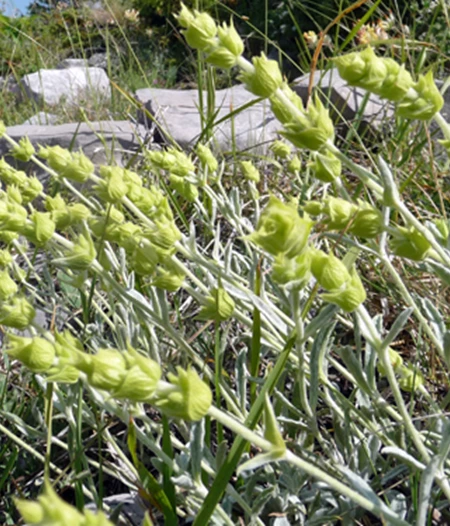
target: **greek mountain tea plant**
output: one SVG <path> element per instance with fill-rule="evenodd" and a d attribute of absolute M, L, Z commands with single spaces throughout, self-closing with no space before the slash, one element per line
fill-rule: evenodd
<path fill-rule="evenodd" d="M 405 266 L 446 285 L 450 282 L 449 226 L 443 218 L 433 222 L 403 201 L 395 169 L 381 155 L 372 167 L 369 158 L 356 162 L 340 148 L 329 112 L 317 94 L 305 105 L 284 80 L 277 63 L 263 54 L 249 61 L 243 57 L 244 45 L 232 22 L 218 26 L 210 15 L 183 7 L 177 17 L 187 43 L 216 68 L 239 68 L 241 80 L 255 97 L 266 98 L 279 121 L 282 140 L 272 144 L 273 160 L 289 182 L 289 191 L 263 192 L 265 173 L 246 157 L 231 166 L 213 156 L 213 144 L 200 144 L 188 155 L 175 147 L 147 152 L 140 173 L 116 166 L 95 167 L 81 152 L 70 152 L 56 146 L 36 149 L 26 138 L 17 144 L 1 129 L 15 159 L 33 162 L 51 176 L 49 188 L 1 160 L 0 233 L 0 322 L 8 332 L 3 358 L 11 371 L 17 360 L 33 374 L 33 386 L 45 394 L 46 414 L 38 439 L 45 437 L 45 457 L 30 443 L 25 422 L 2 409 L 11 426 L 0 430 L 45 465 L 43 493 L 34 501 L 18 497 L 15 504 L 27 524 L 108 525 L 107 512 L 82 511 L 85 499 L 101 503 L 106 475 L 139 492 L 149 506 L 144 524 L 250 524 L 289 524 L 373 523 L 426 525 L 434 515 L 448 517 L 450 428 L 446 410 L 447 400 L 435 391 L 421 365 L 434 352 L 435 368 L 450 365 L 448 328 L 436 302 L 408 288 L 404 278 Z M 404 66 L 368 48 L 333 59 L 340 74 L 350 85 L 362 88 L 392 102 L 401 125 L 433 119 L 444 133 L 443 147 L 449 149 L 450 127 L 439 113 L 444 102 L 430 72 L 415 79 Z M 368 279 L 370 262 L 387 276 L 399 299 L 388 322 L 370 300 L 377 286 Z M 61 479 L 75 484 L 77 511 L 55 493 Z M 406 353 L 395 350 L 398 337 L 417 333 L 417 348 Z M 37 310 L 53 315 L 48 329 L 37 322 Z M 90 428 L 102 454 L 91 455 L 92 437 L 83 433 Z M 59 451 L 66 451 L 67 465 L 61 466 Z"/>

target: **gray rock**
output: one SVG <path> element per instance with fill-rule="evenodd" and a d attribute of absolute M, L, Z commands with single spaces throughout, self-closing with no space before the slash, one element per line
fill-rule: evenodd
<path fill-rule="evenodd" d="M 81 67 L 83 68 L 87 67 L 87 61 L 83 59 L 69 58 L 63 60 L 57 65 L 57 69 L 67 69 L 77 67 Z"/>
<path fill-rule="evenodd" d="M 119 62 L 117 61 L 119 60 L 117 56 L 109 56 L 109 59 L 107 53 L 94 53 L 88 60 L 88 65 L 91 67 L 101 68 L 107 71 L 108 67 L 108 59 L 112 64 L 113 66 L 117 66 Z"/>
<path fill-rule="evenodd" d="M 243 85 L 238 85 L 231 88 L 216 91 L 215 100 L 215 122 L 226 119 L 213 127 L 213 135 L 216 148 L 222 151 L 232 151 L 233 140 L 238 151 L 250 150 L 254 153 L 261 153 L 266 151 L 272 140 L 276 138 L 281 126 L 274 116 L 267 101 L 259 102 L 250 106 L 232 118 L 227 118 L 231 111 L 235 111 L 257 98 L 246 90 Z M 176 90 L 148 88 L 136 91 L 136 97 L 153 116 L 157 122 L 159 130 L 163 136 L 170 137 L 183 148 L 188 148 L 194 145 L 201 135 L 202 128 L 199 112 L 199 98 L 197 90 Z M 143 111 L 139 111 L 138 121 L 148 126 L 153 122 Z"/>
<path fill-rule="evenodd" d="M 323 100 L 328 101 L 331 111 L 333 117 L 336 122 L 353 123 L 359 114 L 363 125 L 368 127 L 375 132 L 379 131 L 384 123 L 392 118 L 394 114 L 394 109 L 392 104 L 381 99 L 376 95 L 372 94 L 368 94 L 365 90 L 348 86 L 346 82 L 341 78 L 336 67 L 325 72 L 320 70 L 315 72 L 313 85 L 317 88 Z M 308 74 L 295 80 L 291 87 L 302 99 L 305 104 L 308 98 L 308 90 L 310 75 Z"/>
<path fill-rule="evenodd" d="M 51 125 L 56 124 L 59 118 L 58 116 L 47 112 L 42 111 L 24 121 L 23 125 Z"/>
<path fill-rule="evenodd" d="M 68 105 L 76 105 L 84 98 L 109 100 L 111 96 L 110 82 L 104 70 L 100 68 L 73 67 L 68 69 L 43 70 L 24 76 L 21 80 L 21 84 L 26 95 L 38 102 L 43 102 L 50 106 L 58 104 L 63 102 Z"/>
<path fill-rule="evenodd" d="M 119 494 L 107 497 L 102 500 L 103 504 L 109 508 L 110 512 L 116 515 L 115 512 L 120 510 L 121 517 L 117 523 L 119 525 L 131 524 L 139 525 L 143 523 L 146 508 L 138 494 L 125 494 Z M 94 503 L 88 503 L 85 508 L 95 511 L 96 507 Z"/>
<path fill-rule="evenodd" d="M 96 164 L 102 164 L 114 162 L 120 166 L 123 162 L 124 155 L 131 154 L 137 151 L 145 138 L 146 132 L 143 126 L 134 124 L 128 121 L 101 121 L 86 123 L 72 123 L 53 126 L 49 125 L 20 125 L 7 128 L 7 132 L 13 139 L 17 141 L 24 136 L 28 136 L 33 145 L 52 146 L 57 145 L 77 151 L 81 148 L 85 154 Z M 4 139 L 0 139 L 0 157 L 6 156 L 7 161 L 18 168 L 27 170 L 32 169 L 36 172 L 36 167 L 31 164 L 25 166 L 7 155 L 10 146 Z M 42 177 L 44 173 L 37 172 Z"/>

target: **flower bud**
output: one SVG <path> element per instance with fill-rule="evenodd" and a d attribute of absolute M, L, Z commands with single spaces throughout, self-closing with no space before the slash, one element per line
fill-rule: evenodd
<path fill-rule="evenodd" d="M 26 184 L 28 178 L 25 172 L 17 170 L 11 166 L 2 158 L 0 161 L 0 179 L 6 184 L 11 185 L 15 185 L 21 188 L 23 184 Z"/>
<path fill-rule="evenodd" d="M 208 385 L 202 381 L 195 370 L 191 368 L 184 370 L 177 366 L 178 377 L 169 373 L 168 378 L 174 388 L 171 389 L 167 388 L 160 392 L 156 393 L 158 397 L 156 403 L 157 407 L 164 413 L 170 417 L 179 418 L 189 421 L 199 421 L 207 414 L 212 402 L 212 394 Z"/>
<path fill-rule="evenodd" d="M 364 239 L 370 239 L 375 237 L 383 231 L 383 217 L 381 212 L 374 207 L 364 202 L 359 202 L 359 208 L 349 229 L 349 233 Z"/>
<path fill-rule="evenodd" d="M 127 361 L 124 354 L 117 350 L 100 348 L 95 355 L 89 356 L 90 360 L 81 365 L 81 370 L 86 373 L 89 385 L 97 389 L 112 391 L 119 388 L 125 378 L 127 367 Z"/>
<path fill-rule="evenodd" d="M 239 164 L 243 177 L 247 180 L 252 181 L 256 183 L 260 183 L 260 174 L 257 168 L 255 167 L 251 161 L 241 161 Z"/>
<path fill-rule="evenodd" d="M 25 338 L 10 334 L 9 337 L 9 345 L 6 350 L 7 354 L 13 358 L 19 360 L 21 363 L 32 371 L 37 373 L 47 371 L 53 364 L 55 357 L 55 348 L 53 344 L 46 340 L 38 337 L 32 338 Z"/>
<path fill-rule="evenodd" d="M 280 133 L 296 146 L 300 148 L 306 148 L 312 150 L 318 150 L 328 141 L 334 141 L 334 127 L 328 111 L 323 105 L 317 95 L 314 100 L 310 99 L 306 111 L 302 116 L 298 115 L 292 116 L 289 122 L 284 123 L 285 131 Z"/>
<path fill-rule="evenodd" d="M 45 245 L 50 240 L 54 233 L 56 226 L 51 217 L 51 213 L 46 213 L 34 211 L 30 217 L 30 221 L 25 226 L 22 230 L 22 234 L 35 245 L 39 247 Z"/>
<path fill-rule="evenodd" d="M 389 357 L 389 361 L 392 367 L 396 372 L 400 371 L 403 366 L 403 360 L 400 354 L 392 349 L 390 347 L 388 350 Z M 377 368 L 379 372 L 382 376 L 386 376 L 386 370 L 382 363 L 383 362 L 378 361 L 377 366 Z"/>
<path fill-rule="evenodd" d="M 100 174 L 103 179 L 98 184 L 95 188 L 99 197 L 109 203 L 119 203 L 128 191 L 128 186 L 124 179 L 124 169 L 116 166 L 102 166 L 100 169 Z"/>
<path fill-rule="evenodd" d="M 323 300 L 337 305 L 347 312 L 352 312 L 361 304 L 366 300 L 366 293 L 364 287 L 358 274 L 354 268 L 350 271 L 350 279 L 346 282 L 342 288 L 331 290 L 327 293 L 323 293 L 321 297 Z"/>
<path fill-rule="evenodd" d="M 6 267 L 12 263 L 13 259 L 9 251 L 5 249 L 1 249 L 3 250 L 0 250 L 0 269 Z"/>
<path fill-rule="evenodd" d="M 241 56 L 244 51 L 244 44 L 240 36 L 234 27 L 234 23 L 231 17 L 229 26 L 225 23 L 218 27 L 218 37 L 220 46 L 226 48 L 236 59 Z"/>
<path fill-rule="evenodd" d="M 227 320 L 232 317 L 235 307 L 235 303 L 231 296 L 222 288 L 211 289 L 210 295 L 205 300 L 205 304 L 202 308 L 198 316 L 198 319 L 205 320 L 213 320 L 218 323 Z"/>
<path fill-rule="evenodd" d="M 319 180 L 325 183 L 329 183 L 340 177 L 342 169 L 341 162 L 333 153 L 327 151 L 323 153 L 316 152 L 313 156 L 314 161 L 310 165 L 314 173 L 314 176 Z"/>
<path fill-rule="evenodd" d="M 88 269 L 96 258 L 97 254 L 93 241 L 88 230 L 84 234 L 80 234 L 77 239 L 72 248 L 67 251 L 65 257 L 56 259 L 52 262 L 56 265 L 68 268 L 75 271 L 83 271 Z"/>
<path fill-rule="evenodd" d="M 385 57 L 384 62 L 387 68 L 387 74 L 380 88 L 376 93 L 381 97 L 394 102 L 398 102 L 402 100 L 408 92 L 411 87 L 413 87 L 413 80 L 409 72 L 406 71 L 404 65 L 399 65 L 395 60 Z"/>
<path fill-rule="evenodd" d="M 90 159 L 81 152 L 76 152 L 71 154 L 71 158 L 64 167 L 61 171 L 62 178 L 63 177 L 76 182 L 81 183 L 85 182 L 94 172 L 94 166 Z"/>
<path fill-rule="evenodd" d="M 299 172 L 301 168 L 301 159 L 296 155 L 294 155 L 287 165 L 286 168 L 289 173 L 291 173 L 295 174 Z"/>
<path fill-rule="evenodd" d="M 181 2 L 181 10 L 179 14 L 175 16 L 182 27 L 187 28 L 188 28 L 191 23 L 195 20 L 194 14 L 185 6 L 185 4 Z"/>
<path fill-rule="evenodd" d="M 256 96 L 265 98 L 270 97 L 274 94 L 276 90 L 282 86 L 283 80 L 281 72 L 278 63 L 274 60 L 269 60 L 263 52 L 260 57 L 253 57 L 252 62 L 253 62 L 254 70 L 250 72 L 245 71 L 240 76 L 240 80 L 245 83 L 248 90 Z"/>
<path fill-rule="evenodd" d="M 442 96 L 434 81 L 431 69 L 425 76 L 420 75 L 418 82 L 413 85 L 414 90 L 410 90 L 397 106 L 396 114 L 400 116 L 408 119 L 429 120 L 443 108 L 444 101 Z"/>
<path fill-rule="evenodd" d="M 156 220 L 152 229 L 148 228 L 144 230 L 144 236 L 150 240 L 153 244 L 165 250 L 169 250 L 173 248 L 174 244 L 181 239 L 181 234 L 174 221 L 160 221 Z"/>
<path fill-rule="evenodd" d="M 4 301 L 8 299 L 16 294 L 18 289 L 17 285 L 11 277 L 10 277 L 9 273 L 6 269 L 4 270 L 0 270 L 0 301 Z"/>
<path fill-rule="evenodd" d="M 0 200 L 0 230 L 5 231 L 11 231 L 15 232 L 20 231 L 25 227 L 27 219 L 27 214 L 26 209 L 13 200 L 8 198 L 9 199 Z"/>
<path fill-rule="evenodd" d="M 284 285 L 290 284 L 290 286 L 300 289 L 307 285 L 311 278 L 311 252 L 306 250 L 293 258 L 289 258 L 282 254 L 277 256 L 276 257 L 272 269 L 272 279 L 277 283 Z"/>
<path fill-rule="evenodd" d="M 291 152 L 291 146 L 286 143 L 282 141 L 278 140 L 274 141 L 270 148 L 276 157 L 282 159 L 286 159 L 290 156 Z"/>
<path fill-rule="evenodd" d="M 160 259 L 156 248 L 147 241 L 146 243 L 140 243 L 136 245 L 129 261 L 133 269 L 137 274 L 142 275 L 149 275 L 153 274 Z"/>
<path fill-rule="evenodd" d="M 196 152 L 199 159 L 204 169 L 207 167 L 210 173 L 217 171 L 218 167 L 218 161 L 214 156 L 210 148 L 199 143 L 196 148 Z"/>
<path fill-rule="evenodd" d="M 20 161 L 28 162 L 35 153 L 35 150 L 28 136 L 20 138 L 18 145 L 17 143 L 12 149 L 12 153 L 13 157 Z"/>
<path fill-rule="evenodd" d="M 346 228 L 351 219 L 353 219 L 358 210 L 357 205 L 346 200 L 339 198 L 329 197 L 324 201 L 323 208 L 323 213 L 328 216 L 327 227 L 332 230 L 341 230 Z"/>
<path fill-rule="evenodd" d="M 15 232 L 6 230 L 0 230 L 0 241 L 8 245 L 13 242 L 13 241 L 18 239 L 19 235 Z"/>
<path fill-rule="evenodd" d="M 180 272 L 178 268 L 167 263 L 166 262 L 165 267 L 158 267 L 157 271 L 157 275 L 151 283 L 151 285 L 161 289 L 166 290 L 173 293 L 179 290 L 183 283 L 185 278 L 184 274 Z"/>
<path fill-rule="evenodd" d="M 72 158 L 71 154 L 68 150 L 64 149 L 57 145 L 55 146 L 41 147 L 38 153 L 39 156 L 47 161 L 48 165 L 54 170 L 59 173 L 63 171 L 67 164 L 71 162 Z"/>
<path fill-rule="evenodd" d="M 331 253 L 327 255 L 323 252 L 319 250 L 314 250 L 312 253 L 311 270 L 314 276 L 322 287 L 327 290 L 338 289 L 350 280 L 351 276 L 343 262 Z"/>
<path fill-rule="evenodd" d="M 189 46 L 202 51 L 207 51 L 211 46 L 215 44 L 215 39 L 217 32 L 217 26 L 213 18 L 205 12 L 201 13 L 195 10 L 192 19 L 191 16 L 181 13 L 180 16 L 184 23 L 187 23 L 186 28 L 182 32 Z"/>
<path fill-rule="evenodd" d="M 303 208 L 304 212 L 312 216 L 318 216 L 323 213 L 327 209 L 327 205 L 325 202 L 317 201 L 309 201 L 305 202 L 302 208 Z"/>
<path fill-rule="evenodd" d="M 229 69 L 236 65 L 237 57 L 227 49 L 224 47 L 218 46 L 206 55 L 206 62 L 216 67 L 225 69 Z"/>
<path fill-rule="evenodd" d="M 417 367 L 415 367 L 411 364 L 407 364 L 402 366 L 399 370 L 400 378 L 399 376 L 398 382 L 400 387 L 403 391 L 411 393 L 413 392 L 417 392 L 425 383 L 423 375 Z"/>
<path fill-rule="evenodd" d="M 420 261 L 426 258 L 431 247 L 431 244 L 422 234 L 412 227 L 408 229 L 404 227 L 397 227 L 396 232 L 390 241 L 391 248 L 394 254 L 398 256 L 410 259 L 414 261 Z"/>
<path fill-rule="evenodd" d="M 21 195 L 23 199 L 24 204 L 28 204 L 41 194 L 43 190 L 43 184 L 39 181 L 37 177 L 34 176 L 27 178 L 27 183 L 20 186 Z"/>
<path fill-rule="evenodd" d="M 15 296 L 8 302 L 0 303 L 0 325 L 4 325 L 10 327 L 21 330 L 27 328 L 35 317 L 35 311 L 31 304 L 24 298 Z"/>
<path fill-rule="evenodd" d="M 156 389 L 158 381 L 161 379 L 161 368 L 155 361 L 141 355 L 135 350 L 130 347 L 127 353 L 123 353 L 127 363 L 127 369 L 123 380 L 119 387 L 115 389 L 111 393 L 113 397 L 126 399 L 137 402 L 144 402 L 150 400 Z"/>
<path fill-rule="evenodd" d="M 276 117 L 283 125 L 293 120 L 294 118 L 291 109 L 277 96 L 274 95 L 270 97 L 271 108 L 273 112 Z M 303 113 L 305 111 L 302 100 L 285 82 L 280 88 L 283 94 L 297 109 Z"/>
<path fill-rule="evenodd" d="M 169 178 L 170 185 L 182 196 L 189 202 L 194 202 L 198 198 L 199 194 L 197 187 L 193 184 L 187 181 L 184 177 L 180 177 L 176 175 L 171 174 Z"/>
<path fill-rule="evenodd" d="M 190 173 L 195 172 L 195 167 L 190 157 L 183 152 L 175 148 L 169 148 L 164 151 L 151 151 L 147 153 L 147 156 L 154 165 L 159 168 L 170 172 L 180 177 L 184 177 Z"/>
<path fill-rule="evenodd" d="M 261 214 L 256 231 L 251 234 L 248 238 L 267 252 L 273 255 L 284 254 L 288 257 L 293 257 L 301 253 L 306 245 L 313 223 L 308 217 L 300 218 L 297 211 L 296 203 L 285 204 L 274 196 L 270 196 L 268 205 Z"/>

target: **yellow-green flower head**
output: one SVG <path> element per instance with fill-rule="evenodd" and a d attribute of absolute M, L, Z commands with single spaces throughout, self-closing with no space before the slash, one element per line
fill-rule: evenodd
<path fill-rule="evenodd" d="M 284 142 L 284 141 L 277 140 L 275 141 L 274 141 L 270 148 L 276 157 L 282 159 L 286 159 L 290 156 L 291 152 L 291 146 Z"/>
<path fill-rule="evenodd" d="M 204 169 L 207 167 L 210 173 L 217 171 L 218 167 L 218 161 L 214 156 L 210 148 L 202 144 L 198 144 L 196 148 L 196 152 L 201 164 Z"/>
<path fill-rule="evenodd" d="M 35 149 L 31 142 L 27 136 L 20 138 L 18 145 L 17 143 L 12 149 L 12 153 L 13 157 L 20 161 L 28 162 L 35 153 Z"/>
<path fill-rule="evenodd" d="M 15 296 L 7 302 L 0 303 L 0 325 L 4 325 L 8 327 L 19 329 L 23 329 L 27 328 L 35 317 L 35 311 L 32 305 L 24 298 Z"/>
<path fill-rule="evenodd" d="M 268 59 L 263 52 L 260 57 L 253 57 L 252 61 L 254 67 L 253 71 L 243 72 L 240 76 L 240 80 L 245 83 L 248 90 L 256 96 L 265 98 L 270 97 L 275 93 L 275 91 L 283 85 L 283 78 L 277 61 Z"/>
<path fill-rule="evenodd" d="M 115 204 L 121 201 L 126 195 L 128 191 L 128 185 L 124 179 L 124 169 L 117 166 L 102 166 L 100 169 L 100 174 L 102 179 L 95 188 L 98 196 L 105 201 L 111 203 Z"/>
<path fill-rule="evenodd" d="M 82 514 L 59 497 L 46 479 L 43 493 L 39 496 L 37 501 L 30 501 L 19 499 L 15 499 L 15 504 L 26 524 L 31 524 L 41 526 L 84 526 L 85 522 Z M 112 526 L 110 522 L 105 524 Z"/>
<path fill-rule="evenodd" d="M 185 274 L 180 272 L 178 268 L 172 265 L 168 261 L 164 267 L 159 266 L 157 269 L 157 273 L 156 277 L 152 280 L 151 285 L 169 292 L 176 292 L 181 287 L 183 283 L 185 278 Z"/>
<path fill-rule="evenodd" d="M 225 48 L 236 58 L 240 57 L 244 50 L 244 44 L 240 36 L 234 27 L 234 23 L 232 18 L 230 19 L 230 23 L 228 26 L 225 22 L 220 26 L 218 28 L 218 33 L 219 45 Z"/>
<path fill-rule="evenodd" d="M 349 233 L 364 239 L 370 239 L 375 237 L 383 231 L 383 220 L 382 213 L 377 209 L 369 204 L 364 202 L 359 202 L 359 208 L 349 229 Z"/>
<path fill-rule="evenodd" d="M 40 212 L 34 211 L 30 217 L 30 221 L 25 225 L 21 232 L 30 242 L 39 247 L 43 246 L 50 240 L 54 233 L 56 228 L 55 222 L 53 220 L 50 213 L 46 212 Z"/>
<path fill-rule="evenodd" d="M 195 171 L 195 166 L 190 157 L 183 152 L 175 148 L 168 148 L 167 150 L 161 151 L 151 151 L 147 153 L 147 156 L 153 165 L 159 168 L 170 172 L 180 177 L 184 177 L 190 173 Z"/>
<path fill-rule="evenodd" d="M 329 196 L 323 203 L 323 207 L 322 212 L 328 216 L 327 227 L 331 230 L 342 230 L 347 226 L 350 220 L 354 218 L 358 210 L 358 206 L 346 200 Z"/>
<path fill-rule="evenodd" d="M 225 69 L 229 69 L 236 65 L 237 57 L 227 49 L 224 47 L 219 46 L 212 49 L 206 56 L 206 62 L 216 67 Z"/>
<path fill-rule="evenodd" d="M 327 293 L 323 293 L 321 297 L 325 301 L 336 304 L 346 312 L 352 312 L 361 304 L 366 300 L 366 293 L 364 287 L 358 274 L 354 268 L 350 272 L 350 279 L 340 288 L 332 290 Z"/>
<path fill-rule="evenodd" d="M 325 202 L 319 201 L 307 201 L 302 205 L 303 211 L 312 216 L 318 216 L 323 213 L 326 209 L 327 203 L 326 205 L 326 200 Z"/>
<path fill-rule="evenodd" d="M 33 372 L 45 372 L 52 366 L 55 358 L 55 348 L 53 344 L 46 340 L 38 337 L 32 338 L 25 338 L 10 334 L 9 337 L 9 345 L 6 350 L 7 354 L 13 358 L 18 360 Z"/>
<path fill-rule="evenodd" d="M 120 386 L 111 391 L 111 395 L 116 398 L 126 399 L 137 402 L 145 402 L 151 399 L 156 389 L 158 383 L 161 378 L 161 368 L 155 361 L 141 355 L 134 349 L 130 347 L 127 353 L 124 353 L 124 357 L 127 363 L 127 370 Z"/>
<path fill-rule="evenodd" d="M 152 244 L 148 242 L 143 242 L 136 245 L 129 259 L 130 264 L 135 272 L 140 275 L 152 275 L 156 269 L 156 265 L 160 262 L 160 257 L 156 248 Z"/>
<path fill-rule="evenodd" d="M 294 257 L 300 254 L 306 246 L 309 234 L 312 227 L 313 223 L 308 217 L 302 218 L 298 215 L 296 203 L 292 202 L 287 205 L 274 196 L 270 196 L 268 205 L 261 214 L 256 231 L 251 234 L 248 238 L 267 252 L 275 256 L 280 254 L 284 254 L 288 257 Z"/>
<path fill-rule="evenodd" d="M 74 271 L 82 271 L 87 270 L 91 266 L 97 255 L 94 243 L 87 229 L 84 233 L 79 235 L 72 248 L 67 251 L 64 258 L 58 258 L 53 261 L 54 264 L 63 267 L 68 268 Z"/>
<path fill-rule="evenodd" d="M 311 278 L 311 252 L 307 249 L 293 258 L 289 258 L 282 254 L 276 256 L 272 269 L 272 279 L 277 283 L 284 285 L 288 285 L 300 289 L 307 285 Z"/>
<path fill-rule="evenodd" d="M 394 254 L 398 256 L 410 259 L 414 261 L 420 261 L 426 258 L 431 247 L 431 243 L 419 232 L 413 228 L 397 227 L 395 235 L 391 238 L 390 243 L 391 248 Z"/>
<path fill-rule="evenodd" d="M 68 150 L 64 149 L 57 145 L 55 146 L 41 147 L 38 153 L 39 156 L 47 161 L 48 165 L 54 170 L 59 173 L 63 171 L 67 165 L 72 159 L 72 154 Z"/>
<path fill-rule="evenodd" d="M 6 230 L 0 230 L 0 241 L 8 245 L 13 242 L 13 241 L 18 239 L 19 235 L 15 232 Z"/>
<path fill-rule="evenodd" d="M 403 360 L 400 354 L 392 349 L 390 348 L 388 349 L 389 361 L 390 363 L 395 372 L 398 372 L 403 366 Z M 378 361 L 377 366 L 377 368 L 379 372 L 382 376 L 386 376 L 386 370 L 382 363 L 383 362 Z"/>
<path fill-rule="evenodd" d="M 413 85 L 414 90 L 410 90 L 397 106 L 396 114 L 407 119 L 429 120 L 443 108 L 444 101 L 442 96 L 434 81 L 433 74 L 431 70 L 424 76 L 420 74 L 418 82 Z"/>
<path fill-rule="evenodd" d="M 0 202 L 0 230 L 4 230 L 16 232 L 21 231 L 24 227 L 26 223 L 27 219 L 27 213 L 25 208 L 24 208 L 12 199 L 2 199 Z"/>
<path fill-rule="evenodd" d="M 406 70 L 404 65 L 399 65 L 395 60 L 388 58 L 383 58 L 384 62 L 387 68 L 387 74 L 381 86 L 376 93 L 381 97 L 394 102 L 398 102 L 402 100 L 414 83 L 410 73 Z"/>
<path fill-rule="evenodd" d="M 184 177 L 180 177 L 172 173 L 169 178 L 170 185 L 182 196 L 189 202 L 194 202 L 198 197 L 199 193 L 197 187 L 193 184 L 187 181 Z"/>
<path fill-rule="evenodd" d="M 280 98 L 273 94 L 270 98 L 271 108 L 273 112 L 276 117 L 283 125 L 290 122 L 294 119 L 291 108 L 288 107 Z M 284 82 L 280 88 L 285 97 L 295 106 L 295 108 L 304 113 L 305 109 L 304 108 L 302 99 Z"/>
<path fill-rule="evenodd" d="M 212 394 L 208 385 L 200 378 L 195 370 L 191 368 L 184 370 L 177 366 L 178 377 L 169 373 L 168 378 L 172 385 L 172 388 L 166 388 L 156 393 L 157 398 L 156 405 L 161 411 L 170 417 L 179 418 L 189 421 L 199 421 L 207 414 L 212 402 Z"/>
<path fill-rule="evenodd" d="M 12 263 L 13 259 L 10 252 L 9 251 L 5 249 L 1 249 L 0 252 L 0 269 L 5 268 Z"/>
<path fill-rule="evenodd" d="M 326 254 L 320 250 L 312 250 L 311 270 L 321 287 L 332 292 L 333 289 L 338 289 L 350 280 L 351 276 L 348 270 L 342 261 L 332 254 Z"/>
<path fill-rule="evenodd" d="M 14 280 L 10 277 L 9 272 L 5 269 L 0 271 L 0 301 L 4 301 L 10 298 L 16 294 L 18 289 L 17 285 Z"/>
<path fill-rule="evenodd" d="M 27 176 L 24 171 L 19 171 L 14 168 L 10 165 L 2 158 L 0 161 L 0 179 L 5 183 L 9 185 L 15 185 L 19 187 L 27 181 Z"/>
<path fill-rule="evenodd" d="M 323 105 L 317 95 L 314 100 L 310 100 L 306 111 L 302 116 L 298 115 L 291 117 L 290 121 L 284 124 L 285 130 L 280 133 L 296 146 L 300 148 L 306 148 L 312 150 L 318 150 L 328 141 L 334 141 L 334 127 L 328 111 Z"/>
<path fill-rule="evenodd" d="M 260 183 L 260 175 L 259 170 L 255 167 L 251 161 L 241 161 L 239 164 L 241 171 L 242 174 L 246 180 L 252 181 L 256 183 Z"/>
<path fill-rule="evenodd" d="M 144 230 L 144 236 L 148 239 L 155 245 L 165 250 L 169 250 L 173 248 L 174 244 L 181 239 L 181 233 L 174 222 L 165 220 L 163 221 L 156 220 L 152 229 L 148 228 Z"/>
<path fill-rule="evenodd" d="M 232 297 L 222 287 L 211 290 L 209 296 L 205 299 L 205 303 L 198 316 L 198 319 L 205 320 L 213 320 L 217 322 L 221 322 L 230 319 L 234 313 L 235 303 Z"/>
<path fill-rule="evenodd" d="M 63 177 L 76 182 L 81 183 L 85 182 L 94 172 L 94 166 L 90 159 L 81 152 L 76 152 L 71 154 L 71 159 L 67 163 L 63 169 L 61 170 L 61 174 Z"/>
<path fill-rule="evenodd" d="M 28 204 L 41 194 L 43 190 L 43 184 L 39 181 L 37 177 L 33 176 L 28 178 L 26 184 L 22 184 L 20 187 L 21 196 L 24 204 Z"/>
<path fill-rule="evenodd" d="M 108 391 L 112 391 L 119 388 L 125 378 L 127 367 L 127 361 L 124 353 L 114 349 L 100 348 L 95 355 L 86 355 L 85 360 L 81 363 L 77 364 L 80 370 L 86 373 L 89 385 L 97 389 Z"/>
<path fill-rule="evenodd" d="M 204 12 L 199 12 L 195 10 L 191 12 L 182 4 L 182 9 L 178 17 L 178 20 L 182 26 L 186 28 L 182 32 L 189 46 L 197 50 L 205 51 L 216 43 L 217 26 L 213 18 L 208 14 Z"/>
<path fill-rule="evenodd" d="M 310 165 L 314 173 L 314 176 L 319 180 L 325 183 L 329 183 L 340 177 L 342 170 L 341 161 L 332 153 L 326 150 L 325 153 L 321 153 L 317 152 L 313 155 L 313 161 Z"/>
<path fill-rule="evenodd" d="M 294 155 L 290 161 L 288 163 L 286 167 L 287 171 L 294 174 L 299 172 L 301 168 L 301 159 L 296 155 Z"/>
<path fill-rule="evenodd" d="M 399 370 L 400 378 L 399 376 L 398 382 L 401 389 L 406 392 L 416 392 L 423 386 L 425 382 L 424 377 L 420 370 L 416 367 L 411 364 L 407 364 L 402 366 Z"/>

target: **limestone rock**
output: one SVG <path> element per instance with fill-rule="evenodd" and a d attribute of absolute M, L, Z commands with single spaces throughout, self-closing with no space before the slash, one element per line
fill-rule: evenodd
<path fill-rule="evenodd" d="M 131 154 L 137 151 L 145 139 L 146 132 L 143 126 L 134 124 L 128 121 L 101 121 L 86 123 L 73 123 L 58 125 L 20 125 L 7 128 L 7 132 L 16 142 L 26 135 L 37 149 L 38 145 L 47 146 L 57 145 L 77 151 L 81 148 L 85 154 L 96 164 L 102 164 L 114 162 L 120 165 L 123 161 L 124 155 Z M 36 167 L 31 164 L 26 166 L 7 156 L 9 145 L 5 139 L 0 139 L 0 157 L 6 156 L 7 161 L 21 169 L 37 171 Z M 44 173 L 37 172 L 39 176 L 45 177 Z"/>
<path fill-rule="evenodd" d="M 23 125 L 51 125 L 56 124 L 59 118 L 58 116 L 44 111 L 42 111 L 24 121 Z"/>
<path fill-rule="evenodd" d="M 72 67 L 68 69 L 43 70 L 24 76 L 21 80 L 21 84 L 24 92 L 28 97 L 33 99 L 37 102 L 42 102 L 50 106 L 64 103 L 70 106 L 76 105 L 82 100 L 87 98 L 96 100 L 100 99 L 109 100 L 111 96 L 111 91 L 110 82 L 104 70 L 100 68 Z"/>
<path fill-rule="evenodd" d="M 250 153 L 261 153 L 266 151 L 272 140 L 276 138 L 281 126 L 272 113 L 268 101 L 257 102 L 248 106 L 241 112 L 237 111 L 244 106 L 258 99 L 248 92 L 243 85 L 236 85 L 231 88 L 216 91 L 215 100 L 215 124 L 212 128 L 213 132 L 215 147 L 224 152 L 232 150 L 233 141 L 238 151 L 250 151 Z M 163 137 L 171 137 L 183 148 L 193 147 L 201 135 L 202 127 L 199 111 L 199 98 L 197 90 L 176 90 L 147 88 L 138 90 L 135 94 L 137 98 L 157 121 L 158 128 Z M 152 119 L 147 116 L 144 111 L 139 111 L 138 121 L 148 126 L 153 123 Z M 227 118 L 232 110 L 236 112 L 233 118 Z M 206 107 L 206 93 L 203 100 Z"/>

